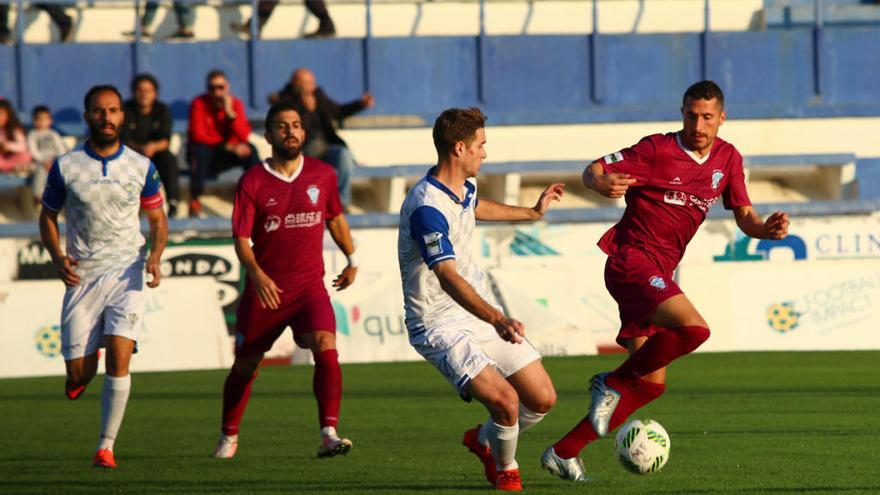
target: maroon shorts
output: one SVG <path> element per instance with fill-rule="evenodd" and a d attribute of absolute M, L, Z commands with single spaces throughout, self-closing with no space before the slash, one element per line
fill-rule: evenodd
<path fill-rule="evenodd" d="M 641 250 L 627 246 L 615 254 L 608 257 L 605 268 L 605 283 L 608 290 L 618 304 L 621 323 L 621 328 L 616 340 L 618 344 L 624 346 L 627 339 L 642 336 L 651 336 L 660 329 L 652 325 L 648 321 L 660 303 L 676 295 L 684 293 L 674 281 L 671 272 L 665 272 Z"/>
<path fill-rule="evenodd" d="M 323 284 L 313 286 L 307 290 L 295 290 L 288 289 L 281 293 L 281 305 L 276 309 L 263 308 L 255 292 L 246 289 L 239 301 L 237 312 L 235 352 L 236 356 L 250 356 L 262 354 L 269 350 L 287 326 L 291 327 L 296 343 L 303 347 L 300 337 L 305 334 L 320 330 L 336 333 L 336 322 L 334 312 L 326 289 Z"/>

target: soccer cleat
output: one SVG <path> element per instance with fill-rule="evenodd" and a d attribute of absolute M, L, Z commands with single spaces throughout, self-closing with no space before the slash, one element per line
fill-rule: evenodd
<path fill-rule="evenodd" d="M 228 436 L 230 435 L 221 434 L 220 438 L 213 454 L 213 458 L 224 459 L 228 459 L 233 457 L 237 451 L 238 441 L 238 435 Z"/>
<path fill-rule="evenodd" d="M 118 467 L 115 461 L 113 451 L 109 449 L 99 449 L 96 453 L 93 460 L 93 467 L 98 467 L 103 468 L 114 469 Z"/>
<path fill-rule="evenodd" d="M 348 454 L 351 450 L 353 445 L 349 439 L 330 436 L 323 436 L 321 444 L 318 448 L 317 454 L 319 458 L 325 458 Z"/>
<path fill-rule="evenodd" d="M 464 434 L 462 444 L 468 448 L 471 452 L 479 458 L 483 465 L 486 478 L 491 484 L 495 484 L 497 474 L 495 461 L 491 453 L 491 449 L 481 444 L 478 439 L 480 429 L 482 425 L 477 425 L 475 428 L 467 430 Z"/>
<path fill-rule="evenodd" d="M 585 474 L 585 470 L 582 462 L 580 458 L 576 456 L 569 459 L 563 459 L 556 454 L 553 446 L 547 448 L 541 458 L 541 463 L 544 468 L 552 474 L 564 480 L 577 481 L 589 481 L 589 479 Z"/>
<path fill-rule="evenodd" d="M 591 403 L 588 416 L 596 434 L 600 437 L 607 436 L 610 420 L 620 400 L 620 393 L 606 385 L 606 379 L 610 373 L 606 373 L 595 374 L 591 379 L 590 389 L 591 393 Z"/>
<path fill-rule="evenodd" d="M 70 400 L 76 400 L 82 395 L 85 390 L 86 386 L 82 385 L 78 387 L 71 387 L 68 381 L 65 381 L 65 393 L 66 397 Z"/>
<path fill-rule="evenodd" d="M 512 470 L 501 471 L 497 473 L 495 484 L 495 489 L 506 491 L 522 491 L 522 481 L 520 476 L 519 469 L 514 469 Z"/>

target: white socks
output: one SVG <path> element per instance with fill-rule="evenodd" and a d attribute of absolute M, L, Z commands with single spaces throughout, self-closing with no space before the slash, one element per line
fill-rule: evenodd
<path fill-rule="evenodd" d="M 485 427 L 481 430 L 487 430 L 486 434 L 496 465 L 497 471 L 504 471 L 518 469 L 518 465 L 515 459 L 519 429 L 519 425 L 507 426 L 499 425 L 493 421 L 488 421 L 488 428 Z"/>
<path fill-rule="evenodd" d="M 329 426 L 327 427 L 323 427 L 320 431 L 320 435 L 322 439 L 325 437 L 333 438 L 334 439 L 338 438 L 338 435 L 335 427 Z"/>
<path fill-rule="evenodd" d="M 112 450 L 123 418 L 130 392 L 131 384 L 131 376 L 114 377 L 105 374 L 101 402 L 101 434 L 98 449 L 107 449 Z"/>
<path fill-rule="evenodd" d="M 519 407 L 519 413 L 518 420 L 520 433 L 532 427 L 543 419 L 546 414 L 536 413 L 527 408 L 521 401 Z M 484 446 L 490 447 L 487 434 L 487 428 L 492 422 L 491 416 L 484 422 L 482 427 L 479 432 L 478 437 L 479 442 Z"/>

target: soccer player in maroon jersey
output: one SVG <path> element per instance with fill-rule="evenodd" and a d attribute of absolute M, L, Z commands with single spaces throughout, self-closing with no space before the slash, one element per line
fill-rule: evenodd
<path fill-rule="evenodd" d="M 713 81 L 701 81 L 691 86 L 684 94 L 682 107 L 683 129 L 677 132 L 649 135 L 632 147 L 608 155 L 590 164 L 583 173 L 584 185 L 610 198 L 625 197 L 627 205 L 622 219 L 600 238 L 599 246 L 608 256 L 605 271 L 605 285 L 618 304 L 621 322 L 617 342 L 628 350 L 629 356 L 616 370 L 595 375 L 591 380 L 591 404 L 588 415 L 559 441 L 544 452 L 542 463 L 550 472 L 564 479 L 583 481 L 586 477 L 578 454 L 587 445 L 622 424 L 630 414 L 660 396 L 665 389 L 665 368 L 672 361 L 695 350 L 710 336 L 708 325 L 674 281 L 672 275 L 688 244 L 714 203 L 721 197 L 725 208 L 732 210 L 738 227 L 748 236 L 764 239 L 782 239 L 787 235 L 789 222 L 787 213 L 775 212 L 764 221 L 752 208 L 746 189 L 741 155 L 732 145 L 717 137 L 718 129 L 725 119 L 723 92 Z"/>
<path fill-rule="evenodd" d="M 341 376 L 335 339 L 336 323 L 328 294 L 323 282 L 324 270 L 322 251 L 325 224 L 334 241 L 348 259 L 348 265 L 332 283 L 339 291 L 354 283 L 357 267 L 353 258 L 354 248 L 347 222 L 343 215 L 335 173 L 328 164 L 300 154 L 305 135 L 298 108 L 287 101 L 272 106 L 267 115 L 265 136 L 272 148 L 272 157 L 259 166 L 252 167 L 241 178 L 236 188 L 232 221 L 236 254 L 249 275 L 237 311 L 235 361 L 225 383 L 223 397 L 222 433 L 214 454 L 218 458 L 231 458 L 237 450 L 239 428 L 262 357 L 288 325 L 292 328 L 296 344 L 312 351 L 315 363 L 313 389 L 318 405 L 321 440 L 317 456 L 328 457 L 348 453 L 353 445 L 349 440 L 338 436 L 336 431 L 341 401 Z"/>

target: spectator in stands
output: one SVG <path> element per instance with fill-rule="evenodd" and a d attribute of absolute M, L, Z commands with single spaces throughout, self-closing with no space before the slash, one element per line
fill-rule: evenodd
<path fill-rule="evenodd" d="M 35 168 L 31 181 L 32 193 L 35 207 L 40 204 L 48 173 L 56 159 L 68 151 L 68 148 L 57 131 L 52 128 L 53 118 L 49 108 L 43 105 L 38 105 L 32 111 L 32 120 L 33 128 L 27 133 L 27 146 L 31 153 Z"/>
<path fill-rule="evenodd" d="M 347 145 L 337 133 L 334 124 L 349 116 L 374 106 L 375 102 L 374 97 L 368 92 L 363 93 L 360 98 L 341 105 L 327 96 L 323 89 L 317 86 L 314 74 L 306 68 L 298 68 L 293 72 L 290 82 L 278 92 L 269 96 L 270 103 L 283 100 L 291 101 L 302 108 L 302 120 L 306 130 L 306 139 L 303 150 L 303 154 L 320 159 L 328 163 L 336 170 L 340 194 L 344 206 L 348 208 L 351 203 L 351 193 L 350 178 L 355 165 L 355 160 Z"/>
<path fill-rule="evenodd" d="M 185 2 L 179 1 L 173 1 L 173 8 L 176 18 L 178 27 L 177 31 L 166 38 L 166 40 L 189 40 L 194 38 L 194 34 L 193 27 L 195 19 L 195 13 L 193 7 Z M 154 21 L 159 5 L 159 1 L 146 1 L 144 13 L 140 21 L 141 25 L 141 36 L 146 38 L 153 37 L 149 27 Z M 128 36 L 134 36 L 134 31 L 128 31 L 122 34 Z"/>
<path fill-rule="evenodd" d="M 325 0 L 304 0 L 306 8 L 319 20 L 319 26 L 316 31 L 307 34 L 303 37 L 310 39 L 325 38 L 334 37 L 336 33 L 335 26 L 329 14 Z M 279 2 L 278 0 L 262 0 L 258 3 L 257 10 L 258 34 L 266 23 Z M 248 35 L 250 34 L 250 19 L 242 23 L 231 23 L 230 28 L 234 31 Z"/>
<path fill-rule="evenodd" d="M 24 130 L 11 103 L 5 99 L 0 99 L 0 173 L 11 173 L 22 175 L 29 173 L 32 169 L 32 157 L 28 149 Z"/>
<path fill-rule="evenodd" d="M 179 171 L 176 156 L 169 150 L 172 128 L 171 113 L 167 105 L 158 100 L 159 83 L 151 74 L 140 74 L 134 78 L 131 88 L 133 98 L 125 102 L 124 107 L 125 116 L 122 133 L 122 137 L 124 144 L 152 160 L 160 176 L 168 202 L 168 217 L 172 218 L 176 216 L 180 197 L 179 186 Z"/>
<path fill-rule="evenodd" d="M 73 33 L 73 19 L 65 13 L 63 7 L 57 4 L 39 3 L 33 4 L 33 6 L 45 11 L 49 16 L 59 32 L 59 40 L 66 43 L 72 41 Z M 11 43 L 13 38 L 9 26 L 8 18 L 9 14 L 9 4 L 2 4 L 0 7 L 0 43 L 6 44 Z"/>
<path fill-rule="evenodd" d="M 223 71 L 214 69 L 206 77 L 207 92 L 195 98 L 190 105 L 188 137 L 188 157 L 190 164 L 190 216 L 201 216 L 202 207 L 199 198 L 203 191 L 205 182 L 209 176 L 214 177 L 222 171 L 235 166 L 241 166 L 245 169 L 260 162 L 256 149 L 248 140 L 251 129 L 242 101 L 232 95 L 228 79 Z"/>

